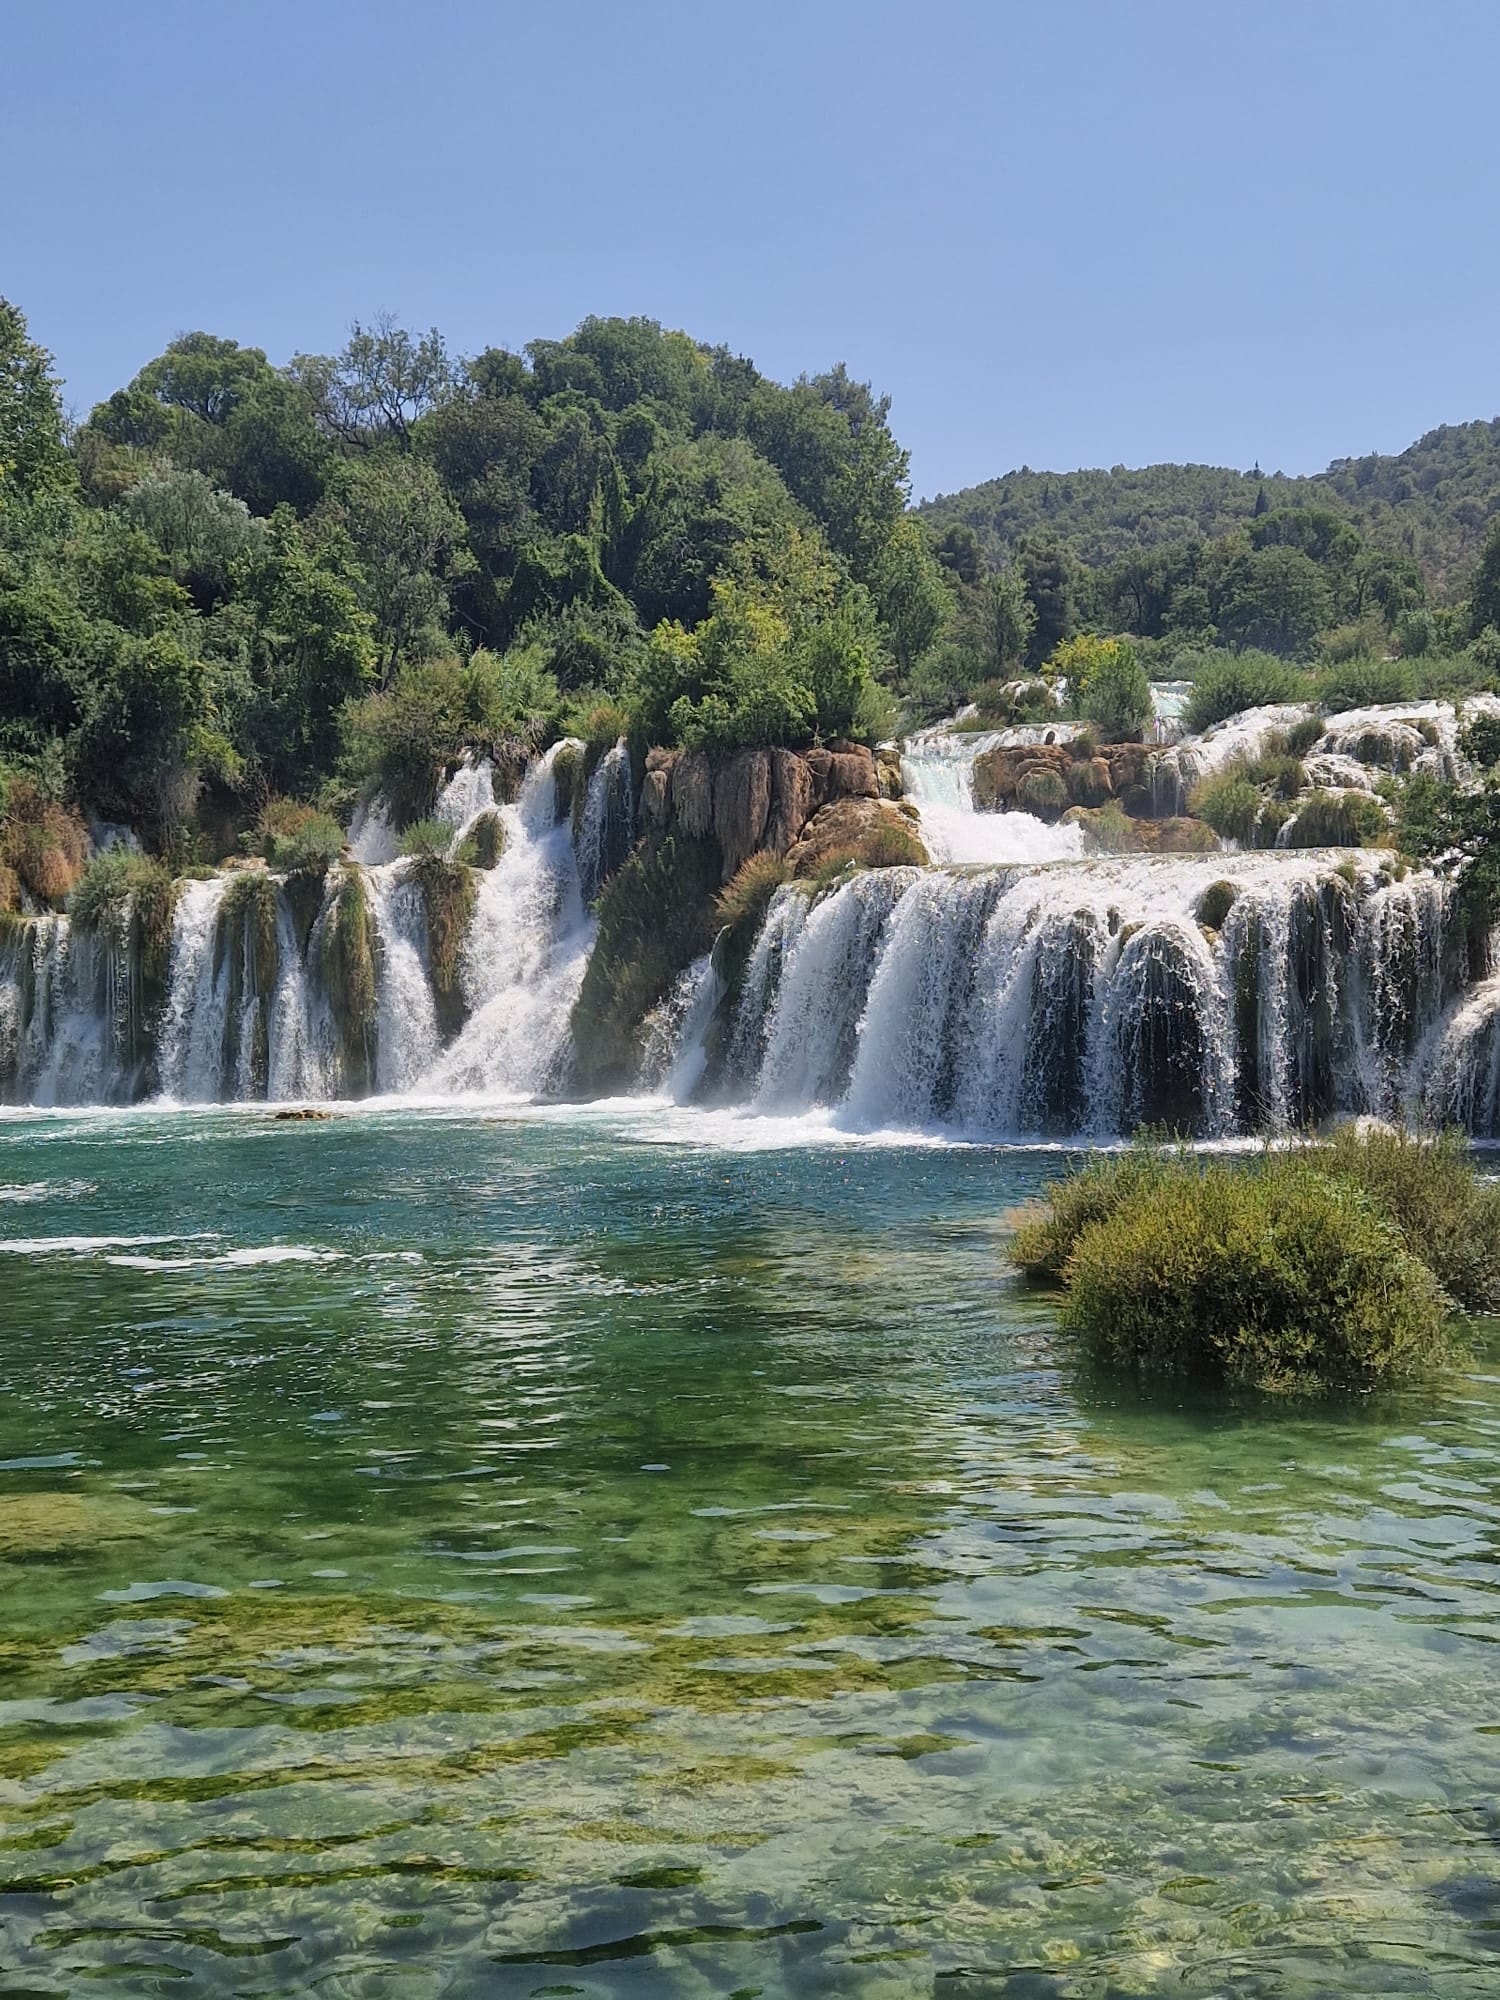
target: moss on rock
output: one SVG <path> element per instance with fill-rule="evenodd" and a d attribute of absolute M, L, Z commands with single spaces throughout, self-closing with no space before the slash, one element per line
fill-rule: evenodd
<path fill-rule="evenodd" d="M 713 941 L 715 901 L 721 874 L 720 850 L 716 840 L 675 835 L 639 846 L 605 886 L 598 901 L 598 935 L 572 1019 L 580 1087 L 591 1091 L 630 1081 L 636 1058 L 636 1033 L 645 1016 L 665 995 L 676 976 Z"/>

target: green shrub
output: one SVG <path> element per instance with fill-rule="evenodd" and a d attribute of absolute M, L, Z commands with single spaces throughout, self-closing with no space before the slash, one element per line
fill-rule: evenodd
<path fill-rule="evenodd" d="M 1344 792 L 1314 791 L 1300 804 L 1285 843 L 1292 848 L 1345 847 L 1391 844 L 1394 837 L 1389 821 L 1379 801 L 1371 794 L 1353 790 Z"/>
<path fill-rule="evenodd" d="M 1126 640 L 1118 640 L 1092 662 L 1081 686 L 1074 692 L 1074 705 L 1079 715 L 1102 730 L 1106 741 L 1139 740 L 1154 714 L 1150 683 L 1133 647 Z"/>
<path fill-rule="evenodd" d="M 1028 771 L 1017 784 L 1016 799 L 1019 808 L 1040 818 L 1055 818 L 1065 810 L 1070 802 L 1065 779 L 1058 772 L 1048 769 Z"/>
<path fill-rule="evenodd" d="M 391 687 L 347 705 L 341 716 L 345 776 L 353 783 L 385 793 L 400 823 L 421 817 L 431 811 L 444 772 L 467 751 L 510 761 L 517 746 L 538 749 L 555 736 L 563 702 L 555 680 L 542 666 L 536 650 L 518 646 L 501 658 L 480 649 L 467 660 L 455 657 L 424 661 L 404 668 Z"/>
<path fill-rule="evenodd" d="M 1306 774 L 1300 758 L 1280 750 L 1268 749 L 1265 753 L 1247 762 L 1244 768 L 1245 776 L 1255 785 L 1272 796 L 1285 800 L 1296 798 L 1306 787 Z"/>
<path fill-rule="evenodd" d="M 1111 799 L 1095 808 L 1073 808 L 1065 817 L 1065 823 L 1080 824 L 1093 851 L 1116 854 L 1139 852 L 1142 845 L 1138 823 L 1129 816 L 1117 800 Z"/>
<path fill-rule="evenodd" d="M 1046 1184 L 1039 1200 L 1010 1215 L 1015 1230 L 1008 1249 L 1011 1264 L 1035 1284 L 1063 1284 L 1068 1264 L 1082 1232 L 1112 1215 L 1121 1204 L 1138 1196 L 1146 1198 L 1174 1168 L 1174 1157 L 1151 1145 L 1140 1144 L 1123 1153 L 1098 1156 L 1064 1179 Z"/>
<path fill-rule="evenodd" d="M 86 865 L 68 900 L 68 912 L 74 923 L 95 929 L 133 902 L 138 895 L 151 896 L 159 892 L 163 884 L 170 888 L 172 877 L 163 864 L 138 851 L 119 847 L 95 854 Z"/>
<path fill-rule="evenodd" d="M 1243 846 L 1252 845 L 1264 803 L 1261 792 L 1246 774 L 1243 765 L 1235 765 L 1204 780 L 1194 787 L 1189 800 L 1190 813 L 1205 821 L 1221 838 L 1237 840 Z"/>
<path fill-rule="evenodd" d="M 1222 880 L 1209 885 L 1200 898 L 1196 910 L 1197 921 L 1206 928 L 1215 931 L 1221 930 L 1229 912 L 1239 895 L 1239 888 L 1232 882 Z"/>
<path fill-rule="evenodd" d="M 1325 734 L 1325 724 L 1322 718 L 1315 716 L 1308 716 L 1298 720 L 1285 732 L 1287 753 L 1301 759 Z"/>
<path fill-rule="evenodd" d="M 398 845 L 400 855 L 407 857 L 446 860 L 454 844 L 455 829 L 446 822 L 428 819 L 414 822 L 401 834 Z"/>
<path fill-rule="evenodd" d="M 1482 713 L 1473 717 L 1464 727 L 1460 736 L 1460 746 L 1464 756 L 1483 769 L 1488 770 L 1500 763 L 1500 714 Z"/>
<path fill-rule="evenodd" d="M 1410 1250 L 1427 1264 L 1447 1292 L 1466 1312 L 1500 1313 L 1500 1185 L 1479 1178 L 1462 1135 L 1451 1133 L 1424 1139 L 1399 1133 L 1344 1128 L 1316 1152 L 1319 1169 L 1359 1185 L 1380 1213 L 1400 1228 Z"/>
<path fill-rule="evenodd" d="M 735 934 L 747 932 L 752 936 L 758 931 L 766 909 L 775 892 L 789 877 L 784 857 L 763 849 L 747 859 L 720 893 L 715 902 L 715 917 L 720 928 Z"/>
<path fill-rule="evenodd" d="M 1268 1391 L 1365 1390 L 1434 1368 L 1452 1356 L 1448 1303 L 1432 1272 L 1409 1251 L 1399 1232 L 1350 1181 L 1323 1174 L 1303 1159 L 1270 1157 L 1248 1170 L 1219 1160 L 1179 1165 L 1146 1193 L 1137 1192 L 1081 1232 L 1068 1262 L 1063 1321 L 1102 1363 L 1150 1372 L 1185 1374 Z"/>
<path fill-rule="evenodd" d="M 1439 1364 L 1454 1352 L 1451 1312 L 1500 1309 L 1500 1189 L 1480 1180 L 1460 1135 L 1421 1139 L 1350 1127 L 1323 1141 L 1237 1163 L 1138 1146 L 1123 1154 L 1102 1156 L 1043 1190 L 1044 1200 L 1017 1215 L 1008 1260 L 1031 1281 L 1068 1288 L 1064 1319 L 1101 1359 L 1134 1367 L 1198 1374 L 1264 1388 L 1367 1387 Z"/>
<path fill-rule="evenodd" d="M 1247 709 L 1308 699 L 1308 680 L 1301 670 L 1270 654 L 1249 650 L 1238 654 L 1213 651 L 1180 655 L 1177 672 L 1194 683 L 1184 714 L 1186 729 L 1196 733 Z"/>
<path fill-rule="evenodd" d="M 275 872 L 291 875 L 321 875 L 342 856 L 345 836 L 337 821 L 317 808 L 288 799 L 273 798 L 262 808 L 254 835 L 248 838 L 252 851 L 261 855 Z"/>
<path fill-rule="evenodd" d="M 472 865 L 485 870 L 490 870 L 497 866 L 505 847 L 505 826 L 501 815 L 495 811 L 486 811 L 478 816 L 471 828 L 465 842 Z"/>
<path fill-rule="evenodd" d="M 1415 681 L 1410 661 L 1364 657 L 1351 659 L 1324 667 L 1315 676 L 1316 699 L 1330 712 L 1411 701 L 1414 697 Z"/>

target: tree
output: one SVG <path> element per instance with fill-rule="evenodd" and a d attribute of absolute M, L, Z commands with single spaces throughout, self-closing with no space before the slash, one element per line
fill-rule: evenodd
<path fill-rule="evenodd" d="M 1333 622 L 1333 599 L 1326 579 L 1314 560 L 1295 547 L 1278 544 L 1238 554 L 1228 565 L 1219 581 L 1214 608 L 1215 620 L 1222 634 L 1238 646 L 1265 648 L 1286 658 L 1306 652 L 1318 634 Z"/>
<path fill-rule="evenodd" d="M 382 442 L 394 443 L 403 453 L 411 449 L 414 427 L 426 413 L 440 406 L 455 390 L 455 376 L 441 335 L 435 328 L 417 338 L 396 324 L 391 315 L 381 314 L 369 328 L 355 321 L 346 347 L 335 357 L 297 356 L 292 365 L 292 376 L 306 387 L 323 427 L 347 449 L 365 451 Z"/>
<path fill-rule="evenodd" d="M 1045 660 L 1076 630 L 1076 562 L 1067 549 L 1053 537 L 1039 537 L 1028 540 L 1019 551 L 1019 566 L 1034 616 L 1025 662 L 1035 667 Z"/>
<path fill-rule="evenodd" d="M 75 475 L 66 449 L 58 383 L 49 352 L 29 338 L 27 323 L 19 309 L 0 297 L 0 507 L 15 495 L 27 498 L 71 487 Z"/>
<path fill-rule="evenodd" d="M 432 467 L 419 458 L 369 453 L 342 466 L 336 484 L 337 519 L 347 530 L 359 564 L 361 601 L 373 617 L 386 681 L 393 675 L 401 658 L 421 643 L 436 651 L 442 644 L 442 621 L 448 607 L 448 580 L 465 573 L 473 559 L 468 555 L 463 519 L 444 491 Z"/>
<path fill-rule="evenodd" d="M 1469 637 L 1477 639 L 1489 626 L 1500 630 L 1500 517 L 1496 518 L 1486 538 L 1471 585 L 1469 597 Z"/>
<path fill-rule="evenodd" d="M 200 610 L 209 611 L 229 593 L 231 567 L 262 531 L 243 501 L 215 488 L 203 473 L 190 470 L 162 470 L 149 475 L 129 491 L 122 505 L 126 517 L 149 534 L 168 559 L 175 576 L 191 592 Z"/>
<path fill-rule="evenodd" d="M 1048 666 L 1067 680 L 1072 706 L 1083 719 L 1098 726 L 1108 741 L 1138 740 L 1153 717 L 1150 683 L 1133 646 L 1125 639 L 1081 634 L 1057 649 Z"/>
<path fill-rule="evenodd" d="M 909 674 L 919 658 L 929 649 L 953 611 L 955 599 L 943 569 L 932 551 L 928 533 L 916 518 L 909 515 L 896 525 L 875 568 L 871 583 L 874 601 L 890 639 L 891 650 L 903 675 Z"/>

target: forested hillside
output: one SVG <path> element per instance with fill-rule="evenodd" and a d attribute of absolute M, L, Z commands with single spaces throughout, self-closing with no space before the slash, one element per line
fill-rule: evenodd
<path fill-rule="evenodd" d="M 1188 468 L 1060 476 L 1023 473 L 914 513 L 887 400 L 837 366 L 781 386 L 743 357 L 643 319 L 586 319 L 570 337 L 458 358 L 437 333 L 357 324 L 342 351 L 274 364 L 260 350 L 202 331 L 178 338 L 74 429 L 65 422 L 52 363 L 15 306 L 0 301 L 0 907 L 63 905 L 80 875 L 93 823 L 120 823 L 178 867 L 238 852 L 336 854 L 359 799 L 379 787 L 405 822 L 424 816 L 444 775 L 467 750 L 517 765 L 559 737 L 721 751 L 883 737 L 974 701 L 987 718 L 1053 712 L 1062 698 L 1109 735 L 1128 736 L 1151 718 L 1147 675 L 1196 678 L 1221 706 L 1301 689 L 1340 702 L 1471 690 L 1500 680 L 1500 532 L 1485 534 L 1500 456 L 1495 425 L 1436 432 L 1398 459 L 1343 462 L 1315 483 Z"/>
<path fill-rule="evenodd" d="M 1065 541 L 1082 561 L 1095 566 L 1195 536 L 1210 539 L 1230 532 L 1270 508 L 1311 505 L 1335 510 L 1382 547 L 1414 558 L 1438 599 L 1462 593 L 1491 519 L 1500 509 L 1500 420 L 1439 427 L 1396 456 L 1375 454 L 1336 461 L 1321 476 L 1297 477 L 1196 465 L 1174 465 L 1051 473 L 1025 469 L 925 503 L 920 510 L 938 534 L 958 523 L 973 529 L 990 561 L 999 562 L 1027 535 L 1050 533 Z"/>

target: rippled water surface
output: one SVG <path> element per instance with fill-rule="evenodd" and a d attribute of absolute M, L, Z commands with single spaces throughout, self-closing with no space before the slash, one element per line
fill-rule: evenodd
<path fill-rule="evenodd" d="M 1491 1995 L 1500 1990 L 1499 1349 L 1446 1389 L 1314 1413 L 1133 1397 L 1086 1375 L 1001 1269 L 999 1218 L 1053 1163 L 1007 1151 L 812 1147 L 743 1153 L 643 1135 L 625 1114 L 522 1119 L 401 1112 L 290 1126 L 255 1112 L 12 1119 L 0 1137 L 0 1994 L 755 1996 Z"/>

